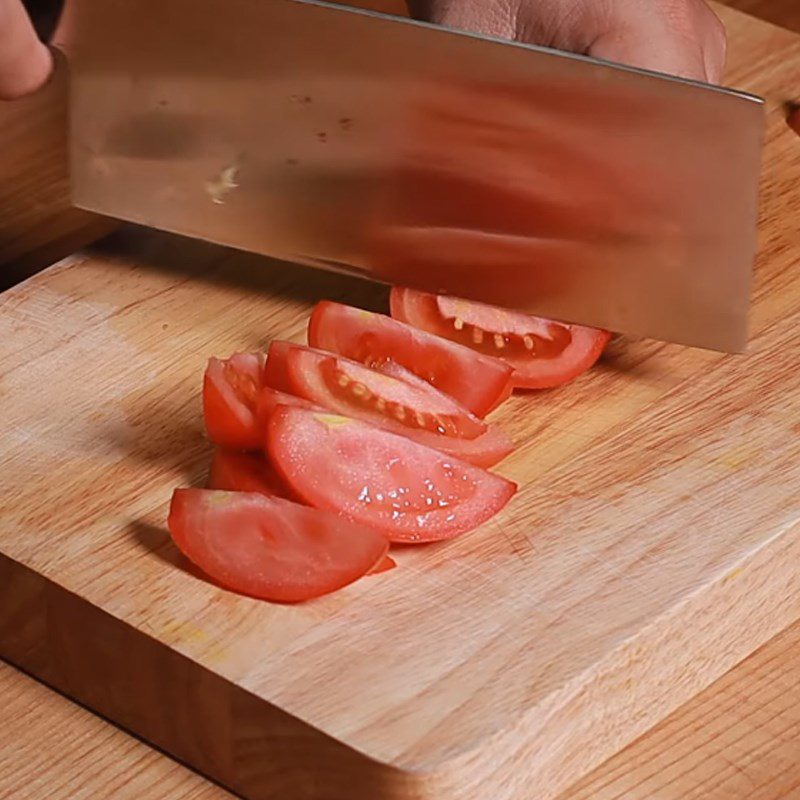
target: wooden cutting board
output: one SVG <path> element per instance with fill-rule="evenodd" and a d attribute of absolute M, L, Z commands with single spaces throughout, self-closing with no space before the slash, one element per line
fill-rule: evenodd
<path fill-rule="evenodd" d="M 763 247 L 757 270 L 750 356 L 727 357 L 644 341 L 615 341 L 602 365 L 570 387 L 511 400 L 496 416 L 520 445 L 500 470 L 523 487 L 506 512 L 482 529 L 449 545 L 399 551 L 400 568 L 299 608 L 274 606 L 221 591 L 194 574 L 170 543 L 163 524 L 172 486 L 203 481 L 208 455 L 200 421 L 199 380 L 207 356 L 263 346 L 276 335 L 300 340 L 311 303 L 324 296 L 379 309 L 385 306 L 385 290 L 339 276 L 327 275 L 160 234 L 131 229 L 46 271 L 0 297 L 0 613 L 0 654 L 249 798 L 308 800 L 515 800 L 552 797 L 658 721 L 800 615 L 800 206 L 800 142 L 784 124 L 781 106 L 799 87 L 800 39 L 730 11 L 733 84 L 768 96 L 769 124 L 764 180 Z"/>

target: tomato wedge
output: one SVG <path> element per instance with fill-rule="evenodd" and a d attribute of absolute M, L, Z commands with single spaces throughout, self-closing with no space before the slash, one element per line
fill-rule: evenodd
<path fill-rule="evenodd" d="M 447 296 L 438 296 L 406 288 L 394 287 L 390 299 L 392 316 L 415 327 L 469 347 L 483 354 L 490 354 L 503 360 L 514 369 L 511 382 L 515 388 L 541 389 L 559 386 L 575 378 L 590 368 L 598 360 L 610 338 L 608 331 L 577 325 L 565 324 L 480 303 Z"/>
<path fill-rule="evenodd" d="M 298 398 L 290 398 L 283 404 L 327 410 L 366 421 L 473 464 L 486 468 L 493 466 L 513 451 L 514 444 L 500 428 L 483 423 L 460 406 L 452 399 L 394 362 L 386 362 L 374 371 L 357 363 L 329 353 L 283 342 L 273 342 L 269 352 L 267 373 L 269 378 L 269 364 L 281 359 L 284 363 L 275 371 L 280 375 L 292 375 L 287 388 L 315 401 L 314 403 Z M 471 439 L 448 435 L 407 423 L 416 419 L 416 412 L 408 404 L 430 397 L 442 419 L 448 412 L 456 411 L 483 432 Z M 273 389 L 273 398 L 261 402 L 271 410 L 289 396 Z M 424 423 L 432 417 L 430 407 L 424 402 L 418 407 Z M 407 421 L 401 422 L 393 416 L 398 406 L 394 402 L 401 401 Z M 340 376 L 336 370 L 340 370 L 350 383 L 343 387 L 339 385 Z M 353 394 L 353 382 L 362 384 L 365 392 Z M 451 429 L 460 428 L 450 419 Z"/>
<path fill-rule="evenodd" d="M 447 539 L 477 527 L 502 509 L 516 491 L 516 485 L 501 477 L 390 432 L 350 418 L 289 407 L 278 407 L 270 418 L 267 430 L 267 449 L 272 463 L 293 491 L 312 506 L 333 511 L 381 530 L 392 542 L 419 543 Z"/>
<path fill-rule="evenodd" d="M 260 394 L 256 414 L 261 433 L 261 447 L 264 447 L 264 434 L 268 419 L 277 406 L 282 405 L 295 406 L 312 410 L 325 411 L 325 409 L 303 398 L 265 385 Z"/>
<path fill-rule="evenodd" d="M 475 438 L 486 431 L 487 425 L 452 399 L 424 381 L 414 385 L 341 356 L 297 345 L 291 345 L 285 349 L 286 365 L 289 386 L 295 394 L 337 413 L 358 418 L 414 438 L 414 433 L 431 434 L 436 437 Z"/>
<path fill-rule="evenodd" d="M 337 353 L 369 366 L 374 366 L 388 360 L 395 361 L 410 370 L 453 398 L 478 417 L 483 418 L 507 391 L 513 369 L 501 360 L 420 330 L 386 316 L 324 300 L 317 304 L 312 314 L 309 326 L 308 337 L 310 346 Z"/>
<path fill-rule="evenodd" d="M 218 448 L 214 453 L 210 467 L 207 488 L 216 490 L 250 492 L 256 492 L 269 496 L 288 497 L 287 491 L 280 478 L 268 461 L 261 455 L 222 450 Z"/>
<path fill-rule="evenodd" d="M 394 569 L 397 565 L 393 558 L 387 555 L 383 560 L 370 570 L 369 575 L 374 575 L 383 573 Z"/>
<path fill-rule="evenodd" d="M 259 394 L 263 385 L 263 355 L 242 352 L 224 360 L 213 358 L 209 360 L 204 377 L 203 392 L 203 408 L 205 425 L 209 437 L 217 446 L 237 450 L 259 450 L 263 443 L 263 432 L 257 421 L 256 412 Z"/>
<path fill-rule="evenodd" d="M 224 586 L 240 593 L 278 602 L 294 603 L 320 596 L 349 584 L 383 564 L 388 552 L 388 542 L 379 532 L 330 514 L 285 500 L 255 493 L 225 492 L 196 489 L 177 489 L 173 494 L 168 523 L 173 540 L 180 550 L 205 573 Z"/>

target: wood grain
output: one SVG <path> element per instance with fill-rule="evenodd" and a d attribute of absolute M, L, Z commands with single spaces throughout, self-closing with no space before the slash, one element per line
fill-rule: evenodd
<path fill-rule="evenodd" d="M 232 795 L 87 711 L 0 661 L 0 694 L 3 704 L 3 724 L 0 728 L 0 797 L 11 800 L 102 800 L 233 800 Z"/>
<path fill-rule="evenodd" d="M 789 800 L 800 796 L 800 623 L 796 623 L 644 736 L 558 798 L 562 800 L 755 800 Z M 112 797 L 116 800 L 231 800 L 232 795 L 25 676 L 0 662 L 0 695 L 3 699 L 5 724 L 0 729 L 0 796 L 21 800 L 92 800 Z"/>
<path fill-rule="evenodd" d="M 658 726 L 646 736 L 613 758 L 562 796 L 558 800 L 792 800 L 800 796 L 800 624 L 796 623 Z"/>
<path fill-rule="evenodd" d="M 528 797 L 531 785 L 548 799 L 653 725 L 800 614 L 800 275 L 796 272 L 797 143 L 780 110 L 800 65 L 797 37 L 727 12 L 733 46 L 733 83 L 768 96 L 769 124 L 764 187 L 763 250 L 756 274 L 752 355 L 734 359 L 646 342 L 617 342 L 601 368 L 562 391 L 514 399 L 499 416 L 521 445 L 502 470 L 524 487 L 500 519 L 449 547 L 400 552 L 400 569 L 299 609 L 275 607 L 220 591 L 188 571 L 162 530 L 170 486 L 202 479 L 208 449 L 199 432 L 198 379 L 206 355 L 262 345 L 273 335 L 299 337 L 311 301 L 325 295 L 375 307 L 386 299 L 376 287 L 160 235 L 131 231 L 47 271 L 0 300 L 0 409 L 9 432 L 0 445 L 0 492 L 10 500 L 0 511 L 0 653 L 251 798 L 341 799 L 358 795 L 406 800 Z"/>
<path fill-rule="evenodd" d="M 800 5 L 794 0 L 722 0 L 725 4 L 734 8 L 791 30 L 800 31 Z"/>

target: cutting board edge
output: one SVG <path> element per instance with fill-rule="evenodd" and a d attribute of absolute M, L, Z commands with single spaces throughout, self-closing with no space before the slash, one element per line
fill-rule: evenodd
<path fill-rule="evenodd" d="M 275 766 L 284 771 L 277 783 L 291 797 L 308 798 L 309 765 L 313 765 L 311 781 L 340 782 L 344 799 L 352 789 L 379 793 L 383 800 L 427 800 L 430 796 L 417 788 L 418 777 L 373 759 L 273 705 L 264 699 L 10 556 L 0 550 L 0 657 L 38 680 L 249 800 L 273 800 L 276 776 L 267 771 Z M 282 743 L 289 767 L 273 757 Z M 224 751 L 225 741 L 240 746 L 242 753 Z M 218 742 L 210 741 L 220 729 L 225 733 Z M 298 739 L 305 744 L 298 755 Z M 145 662 L 150 665 L 149 673 L 142 669 Z M 171 698 L 168 703 L 152 702 Z"/>
<path fill-rule="evenodd" d="M 447 774 L 463 775 L 466 769 L 492 775 L 492 800 L 517 800 L 533 782 L 538 788 L 537 800 L 550 800 L 619 752 L 727 672 L 800 617 L 800 521 L 796 521 L 741 558 L 738 563 L 669 608 L 633 636 L 621 642 L 606 657 L 572 679 L 537 706 L 524 712 L 516 725 L 504 729 L 447 762 Z M 594 727 L 573 740 L 562 733 L 570 727 L 570 716 L 581 716 L 581 706 L 603 709 L 594 720 Z M 680 634 L 687 631 L 687 619 L 702 625 L 704 616 L 711 627 L 702 638 L 690 635 L 681 640 Z M 730 609 L 721 628 L 708 609 L 721 606 Z M 452 787 L 453 794 L 432 795 L 461 798 L 462 787 Z M 711 647 L 714 636 L 728 645 Z M 775 582 L 787 590 L 778 597 Z M 673 657 L 661 656 L 672 645 Z M 508 776 L 515 776 L 515 786 L 508 786 Z M 419 763 L 407 767 L 423 768 Z"/>
<path fill-rule="evenodd" d="M 411 753 L 386 764 L 301 721 L 240 686 L 2 552 L 0 555 L 0 656 L 250 800 L 272 800 L 274 784 L 293 786 L 299 798 L 308 780 L 308 764 L 314 764 L 314 780 L 341 781 L 343 799 L 360 780 L 364 792 L 378 792 L 382 800 L 444 800 L 480 797 L 489 790 L 494 800 L 512 800 L 533 783 L 541 788 L 540 800 L 552 798 L 640 736 L 800 616 L 800 523 L 790 526 L 741 559 L 738 564 L 669 609 L 594 665 L 520 717 L 518 723 L 437 764 L 426 764 Z M 287 750 L 279 781 L 269 760 L 283 743 Z M 569 718 L 580 718 L 588 706 L 603 710 L 574 732 Z M 730 609 L 721 628 L 707 609 L 721 605 Z M 220 725 L 230 734 L 213 741 Z M 698 622 L 687 636 L 686 619 Z M 774 591 L 776 581 L 787 590 L 779 594 Z M 714 628 L 702 629 L 704 617 Z M 712 647 L 714 638 L 727 644 Z"/>

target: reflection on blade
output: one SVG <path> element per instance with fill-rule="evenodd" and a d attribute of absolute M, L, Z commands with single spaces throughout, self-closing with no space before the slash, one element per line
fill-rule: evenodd
<path fill-rule="evenodd" d="M 101 213 L 272 256 L 507 305 L 541 315 L 629 333 L 730 350 L 743 347 L 753 252 L 763 107 L 755 98 L 542 49 L 500 42 L 328 4 L 283 0 L 174 0 L 149 6 L 147 15 L 132 0 L 72 0 L 65 48 L 71 65 L 71 172 L 74 204 Z"/>

